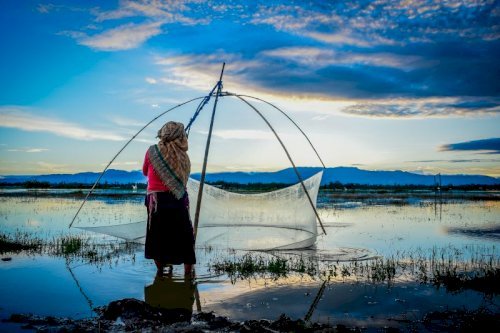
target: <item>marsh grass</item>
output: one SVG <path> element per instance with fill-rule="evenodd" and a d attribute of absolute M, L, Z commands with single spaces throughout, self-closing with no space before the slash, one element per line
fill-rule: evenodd
<path fill-rule="evenodd" d="M 398 282 L 415 281 L 424 284 L 432 284 L 438 288 L 444 287 L 451 292 L 458 292 L 468 289 L 490 294 L 500 294 L 500 262 L 496 254 L 495 247 L 466 247 L 462 249 L 448 248 L 433 248 L 427 251 L 420 249 L 410 252 L 402 252 L 390 257 L 379 257 L 363 260 L 354 260 L 342 262 L 320 262 L 318 258 L 288 255 L 280 256 L 275 253 L 271 256 L 264 254 L 247 253 L 242 256 L 236 256 L 233 252 L 232 259 L 217 259 L 209 263 L 209 270 L 219 274 L 226 274 L 233 283 L 239 280 L 259 278 L 267 278 L 276 279 L 286 277 L 292 274 L 304 275 L 325 281 L 383 283 L 389 286 Z"/>
<path fill-rule="evenodd" d="M 34 237 L 26 233 L 17 232 L 12 235 L 0 234 L 0 254 L 9 253 L 18 253 L 22 251 L 34 252 L 38 251 L 42 248 L 43 242 L 40 238 Z"/>
<path fill-rule="evenodd" d="M 212 271 L 216 274 L 227 274 L 230 279 L 233 283 L 237 280 L 241 280 L 258 277 L 269 277 L 273 279 L 277 279 L 282 277 L 286 277 L 292 273 L 308 274 L 310 277 L 317 275 L 317 269 L 314 262 L 305 260 L 301 257 L 297 258 L 289 257 L 282 257 L 276 256 L 266 257 L 263 255 L 256 255 L 251 253 L 247 253 L 241 257 L 234 257 L 233 260 L 227 259 L 217 260 L 209 265 L 209 271 Z"/>
<path fill-rule="evenodd" d="M 78 260 L 97 265 L 109 264 L 121 257 L 128 256 L 135 261 L 135 252 L 139 249 L 140 245 L 126 242 L 110 241 L 106 242 L 98 241 L 88 236 L 80 235 L 64 235 L 56 236 L 50 239 L 45 239 L 39 238 L 30 233 L 17 231 L 13 234 L 0 234 L 0 253 L 4 254 L 21 252 L 28 255 L 47 255 L 57 257 L 63 257 L 68 260 Z"/>
<path fill-rule="evenodd" d="M 451 247 L 426 249 L 418 249 L 406 252 L 397 252 L 394 256 L 372 258 L 363 260 L 339 261 L 334 262 L 322 260 L 317 257 L 295 254 L 281 254 L 277 252 L 245 252 L 241 254 L 233 250 L 218 254 L 208 265 L 208 270 L 220 275 L 225 273 L 234 284 L 237 280 L 259 278 L 270 278 L 275 280 L 293 275 L 306 275 L 312 278 L 327 281 L 348 281 L 393 284 L 402 281 L 416 281 L 420 283 L 432 284 L 438 288 L 444 287 L 451 292 L 458 292 L 468 289 L 495 295 L 500 294 L 500 261 L 495 247 L 466 246 L 459 249 Z M 136 252 L 141 248 L 139 244 L 115 241 L 102 242 L 86 235 L 62 235 L 46 240 L 30 233 L 18 231 L 11 235 L 0 233 L 0 254 L 15 253 L 24 253 L 30 255 L 46 255 L 64 258 L 71 261 L 81 261 L 99 266 L 107 264 L 117 263 L 120 258 L 127 258 L 134 261 Z M 208 248 L 208 252 L 214 251 Z"/>
<path fill-rule="evenodd" d="M 85 244 L 83 239 L 78 237 L 67 236 L 60 239 L 60 243 L 58 245 L 62 254 L 67 255 L 78 253 L 84 245 Z"/>

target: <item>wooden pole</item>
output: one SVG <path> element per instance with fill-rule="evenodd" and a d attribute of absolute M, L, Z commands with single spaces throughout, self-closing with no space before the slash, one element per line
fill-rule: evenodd
<path fill-rule="evenodd" d="M 202 171 L 200 181 L 200 186 L 198 192 L 197 202 L 196 206 L 194 226 L 194 238 L 196 243 L 197 230 L 198 228 L 202 197 L 204 184 L 205 180 L 207 163 L 208 156 L 211 139 L 215 115 L 218 99 L 222 89 L 222 79 L 225 67 L 225 63 L 223 63 L 219 81 L 218 82 L 217 92 L 215 98 L 214 103 L 208 135 L 207 140 Z"/>
<path fill-rule="evenodd" d="M 319 154 L 307 135 L 292 118 L 285 112 L 281 109 L 279 108 L 275 105 L 267 101 L 257 97 L 247 95 L 239 94 L 235 94 L 227 92 L 223 95 L 242 97 L 246 97 L 254 99 L 260 101 L 269 105 L 277 110 L 281 113 L 292 122 L 292 123 L 303 135 L 315 153 L 323 167 L 325 169 L 326 167 L 324 163 Z"/>

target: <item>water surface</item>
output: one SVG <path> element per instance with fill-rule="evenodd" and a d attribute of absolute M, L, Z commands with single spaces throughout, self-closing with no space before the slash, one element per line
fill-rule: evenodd
<path fill-rule="evenodd" d="M 278 277 L 262 274 L 243 278 L 216 273 L 211 266 L 214 262 L 237 260 L 247 252 L 221 248 L 197 248 L 196 285 L 187 285 L 183 279 L 182 266 L 175 267 L 172 278 L 155 279 L 156 270 L 152 261 L 144 259 L 142 247 L 128 248 L 122 252 L 115 250 L 110 259 L 98 264 L 90 264 L 83 259 L 47 254 L 3 254 L 13 260 L 0 262 L 0 315 L 3 319 L 12 313 L 29 313 L 80 318 L 94 316 L 93 307 L 105 305 L 111 301 L 129 297 L 152 301 L 167 306 L 173 301 L 167 297 L 167 290 L 184 300 L 178 307 L 191 307 L 192 311 L 213 311 L 236 320 L 268 318 L 274 320 L 283 312 L 295 319 L 307 316 L 314 320 L 335 323 L 341 322 L 362 325 L 388 325 L 387 318 L 405 319 L 417 319 L 427 312 L 453 308 L 477 309 L 480 305 L 498 311 L 498 296 L 485 294 L 471 290 L 452 292 L 423 283 L 410 274 L 396 275 L 392 281 L 373 282 L 360 275 L 326 277 L 324 273 L 343 263 L 361 265 L 377 258 L 396 258 L 410 261 L 416 258 L 442 257 L 457 263 L 489 259 L 497 267 L 500 218 L 500 203 L 496 200 L 437 200 L 414 198 L 402 202 L 394 201 L 339 200 L 326 193 L 320 193 L 318 209 L 327 233 L 318 237 L 315 247 L 299 251 L 250 252 L 253 257 L 300 259 L 317 268 L 317 273 L 309 275 L 290 272 L 287 276 Z M 82 235 L 96 242 L 121 242 L 111 237 L 67 227 L 81 203 L 82 197 L 16 195 L 0 195 L 0 227 L 3 234 L 25 233 L 49 240 L 66 235 Z M 97 196 L 87 203 L 79 218 L 83 221 L 103 220 L 129 223 L 146 219 L 141 195 L 119 195 L 115 196 Z M 392 326 L 405 321 L 390 321 Z"/>

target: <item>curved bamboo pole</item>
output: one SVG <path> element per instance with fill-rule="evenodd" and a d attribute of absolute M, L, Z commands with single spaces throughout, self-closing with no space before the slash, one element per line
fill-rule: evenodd
<path fill-rule="evenodd" d="M 308 191 L 298 170 L 289 153 L 281 139 L 277 133 L 269 122 L 258 109 L 245 99 L 240 96 L 234 96 L 241 100 L 245 103 L 251 108 L 261 117 L 271 130 L 281 145 L 293 167 L 294 170 L 302 186 L 319 222 L 323 232 L 326 236 L 326 231 L 323 225 L 320 217 L 316 209 Z"/>
<path fill-rule="evenodd" d="M 292 122 L 295 126 L 303 135 L 306 139 L 315 153 L 322 165 L 325 170 L 326 167 L 324 163 L 319 154 L 312 143 L 309 138 L 305 133 L 291 117 L 285 112 L 279 108 L 275 105 L 267 101 L 260 98 L 248 95 L 240 94 L 236 94 L 228 92 L 224 92 L 223 94 L 228 96 L 241 97 L 246 97 L 254 99 L 265 103 L 271 106 L 280 112 Z"/>

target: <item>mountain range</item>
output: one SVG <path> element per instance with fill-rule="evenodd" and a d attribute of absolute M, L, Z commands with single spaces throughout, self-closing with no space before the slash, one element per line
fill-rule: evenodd
<path fill-rule="evenodd" d="M 436 180 L 435 175 L 425 175 L 402 171 L 372 171 L 351 167 L 331 167 L 324 170 L 322 185 L 338 182 L 344 184 L 381 185 L 434 185 Z M 292 167 L 274 172 L 226 172 L 210 173 L 206 175 L 206 182 L 212 182 L 221 181 L 244 184 L 253 183 L 297 183 L 297 177 Z M 69 174 L 27 175 L 14 175 L 0 176 L 0 183 L 22 183 L 28 181 L 34 181 L 54 183 L 70 183 L 93 184 L 101 173 L 91 172 L 81 172 L 83 173 Z M 500 178 L 481 175 L 441 175 L 441 182 L 442 186 L 451 185 L 500 185 Z M 99 183 L 118 184 L 145 183 L 146 179 L 139 170 L 129 171 L 109 169 Z M 321 170 L 321 168 L 309 167 L 298 167 L 301 176 L 305 179 Z M 191 174 L 191 178 L 200 180 L 200 173 Z"/>

